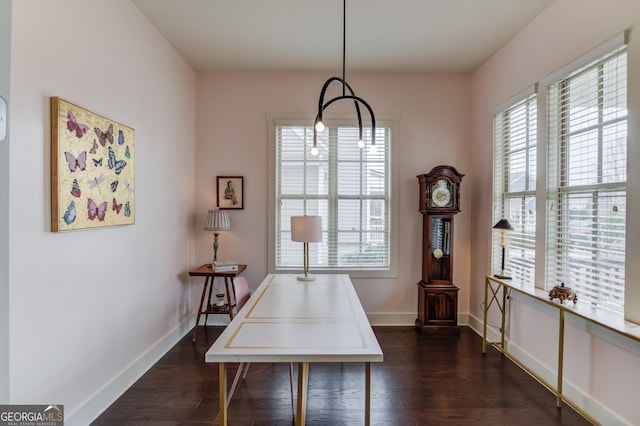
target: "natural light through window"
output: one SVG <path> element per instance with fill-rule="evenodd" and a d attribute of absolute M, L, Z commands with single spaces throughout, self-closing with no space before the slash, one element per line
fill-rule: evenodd
<path fill-rule="evenodd" d="M 309 245 L 309 269 L 358 270 L 389 270 L 390 264 L 391 179 L 390 160 L 391 127 L 380 127 L 376 129 L 377 152 L 372 154 L 369 150 L 358 148 L 358 127 L 332 126 L 329 122 L 325 129 L 318 134 L 319 155 L 313 156 L 309 153 L 313 142 L 313 130 L 311 126 L 275 126 L 276 159 L 275 194 L 276 200 L 275 255 L 275 268 L 280 269 L 299 268 L 303 261 L 303 251 L 300 244 L 291 241 L 290 217 L 300 215 L 318 215 L 322 217 L 323 241 Z"/>
<path fill-rule="evenodd" d="M 578 292 L 581 302 L 623 313 L 624 309 L 625 266 L 627 150 L 627 54 L 623 47 L 549 86 L 549 178 L 547 208 L 547 288 L 564 283 Z"/>
<path fill-rule="evenodd" d="M 537 98 L 535 94 L 530 94 L 523 99 L 515 102 L 494 116 L 494 142 L 495 146 L 494 163 L 494 209 L 493 224 L 497 223 L 500 219 L 507 218 L 515 229 L 506 233 L 508 254 L 505 268 L 513 278 L 520 282 L 533 285 L 535 276 L 536 190 L 537 146 Z M 493 271 L 500 271 L 500 243 L 501 233 L 493 231 Z"/>

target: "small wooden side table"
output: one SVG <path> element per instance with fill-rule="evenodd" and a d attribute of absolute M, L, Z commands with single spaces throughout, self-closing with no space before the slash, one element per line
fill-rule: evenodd
<path fill-rule="evenodd" d="M 203 313 L 205 316 L 205 321 L 204 326 L 206 327 L 207 320 L 209 314 L 228 314 L 231 320 L 233 319 L 233 309 L 235 306 L 235 293 L 233 289 L 233 281 L 234 277 L 240 274 L 246 269 L 246 265 L 238 265 L 238 270 L 230 272 L 215 272 L 212 268 L 212 264 L 205 264 L 189 272 L 189 276 L 203 276 L 205 279 L 199 307 L 197 312 L 192 341 L 195 342 L 200 318 Z M 213 282 L 215 277 L 220 277 L 224 278 L 226 294 L 226 309 L 212 309 L 211 301 L 213 289 Z M 204 304 L 208 286 L 209 292 L 206 307 Z M 234 295 L 232 304 L 231 294 L 232 290 Z"/>

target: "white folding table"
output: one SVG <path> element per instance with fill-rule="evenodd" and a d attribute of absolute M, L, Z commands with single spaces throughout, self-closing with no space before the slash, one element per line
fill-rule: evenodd
<path fill-rule="evenodd" d="M 227 425 L 227 380 L 226 363 L 251 362 L 298 362 L 298 379 L 296 425 L 305 425 L 309 364 L 313 362 L 365 362 L 365 425 L 370 424 L 370 362 L 383 362 L 383 354 L 348 275 L 316 275 L 316 281 L 298 281 L 295 275 L 283 274 L 271 274 L 266 277 L 240 312 L 226 328 L 205 355 L 205 362 L 219 363 L 220 401 L 219 425 Z"/>

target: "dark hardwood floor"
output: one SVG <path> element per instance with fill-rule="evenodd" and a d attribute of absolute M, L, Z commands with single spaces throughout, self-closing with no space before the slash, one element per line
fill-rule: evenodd
<path fill-rule="evenodd" d="M 590 424 L 568 406 L 556 409 L 554 396 L 514 364 L 491 347 L 483 357 L 481 350 L 481 337 L 464 326 L 460 337 L 429 336 L 418 333 L 411 327 L 373 327 L 386 358 L 383 363 L 372 363 L 371 424 L 389 426 L 444 425 L 585 425 Z M 204 354 L 222 330 L 219 326 L 199 329 L 197 342 L 192 345 L 190 332 L 95 421 L 93 425 L 184 425 L 217 424 L 218 398 L 218 364 L 204 364 Z M 310 369 L 307 425 L 362 425 L 364 420 L 364 367 L 360 364 L 312 364 Z M 246 379 L 239 386 L 229 406 L 229 425 L 292 425 L 288 364 L 252 364 Z M 229 383 L 237 366 L 230 365 Z"/>

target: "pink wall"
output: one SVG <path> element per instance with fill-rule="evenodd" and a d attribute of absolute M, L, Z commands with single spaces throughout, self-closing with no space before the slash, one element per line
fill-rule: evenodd
<path fill-rule="evenodd" d="M 10 360 L 9 403 L 18 404 L 54 402 L 64 404 L 67 424 L 87 424 L 183 334 L 182 321 L 191 321 L 195 299 L 184 272 L 193 265 L 193 227 L 195 132 L 195 73 L 128 0 L 59 0 L 50 1 L 13 1 L 11 55 L 10 197 L 9 286 Z M 50 135 L 49 98 L 55 95 L 136 129 L 136 225 L 59 233 L 50 233 Z"/>
<path fill-rule="evenodd" d="M 478 160 L 473 165 L 472 203 L 474 214 L 471 220 L 472 253 L 470 288 L 470 323 L 478 326 L 482 318 L 484 276 L 490 273 L 492 174 L 492 109 L 625 29 L 631 29 L 631 39 L 628 46 L 629 70 L 629 147 L 628 204 L 627 281 L 633 283 L 640 272 L 639 262 L 632 260 L 640 258 L 640 214 L 640 173 L 634 165 L 640 157 L 640 135 L 638 131 L 640 120 L 640 38 L 637 33 L 640 22 L 640 1 L 634 0 L 555 0 L 542 14 L 477 70 L 472 77 L 471 129 L 473 157 Z M 640 413 L 635 403 L 629 403 L 629 395 L 635 395 L 640 377 L 640 350 L 636 342 L 580 324 L 568 326 L 571 343 L 565 361 L 571 367 L 566 370 L 567 388 L 571 385 L 580 405 L 605 424 L 623 423 L 640 424 Z M 511 302 L 510 330 L 515 332 L 510 337 L 517 350 L 543 371 L 552 374 L 556 370 L 557 338 L 553 338 L 557 315 L 539 307 L 531 309 L 516 300 Z M 640 320 L 640 290 L 633 284 L 626 297 L 631 299 L 629 313 L 635 312 L 635 318 Z M 586 353 L 571 351 L 575 347 L 586 348 Z M 543 283 L 543 268 L 536 281 Z M 626 356 L 620 357 L 621 346 Z M 544 170 L 543 160 L 539 158 L 539 163 Z M 588 333 L 581 332 L 586 326 Z"/>
<path fill-rule="evenodd" d="M 400 215 L 393 220 L 401 222 L 399 252 L 399 272 L 397 278 L 353 280 L 367 314 L 384 322 L 413 324 L 417 310 L 417 283 L 420 279 L 421 217 L 418 211 L 418 184 L 416 176 L 440 164 L 451 164 L 467 175 L 462 182 L 462 212 L 456 218 L 456 283 L 461 287 L 459 311 L 468 313 L 469 245 L 471 207 L 469 190 L 473 177 L 470 171 L 472 161 L 469 155 L 469 76 L 361 74 L 346 77 L 353 89 L 370 104 L 378 117 L 394 115 L 401 119 L 393 141 L 397 145 L 399 190 L 398 197 Z M 267 113 L 314 114 L 322 84 L 331 75 L 312 73 L 204 73 L 198 75 L 197 98 L 196 212 L 199 221 L 196 225 L 196 257 L 203 263 L 210 259 L 212 235 L 201 230 L 206 210 L 215 206 L 215 179 L 217 175 L 243 175 L 245 179 L 245 210 L 229 212 L 233 230 L 224 234 L 221 249 L 224 258 L 233 258 L 249 265 L 246 274 L 254 288 L 267 273 L 267 254 L 270 249 L 267 239 L 268 153 Z"/>

